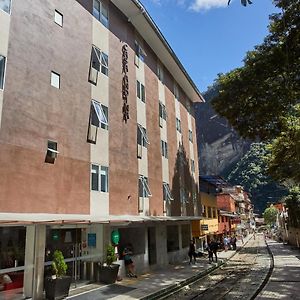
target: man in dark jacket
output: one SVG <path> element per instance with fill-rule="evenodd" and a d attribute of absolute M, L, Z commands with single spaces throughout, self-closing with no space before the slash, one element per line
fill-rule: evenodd
<path fill-rule="evenodd" d="M 213 254 L 215 257 L 216 263 L 217 261 L 217 257 L 218 243 L 214 240 L 212 240 L 210 244 L 210 248 L 213 253 Z M 212 256 L 212 260 L 213 262 L 213 258 Z"/>

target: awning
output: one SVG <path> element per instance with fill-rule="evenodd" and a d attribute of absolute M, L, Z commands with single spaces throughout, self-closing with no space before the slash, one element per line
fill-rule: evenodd
<path fill-rule="evenodd" d="M 185 221 L 200 220 L 203 218 L 199 216 L 151 216 L 129 215 L 119 215 L 97 216 L 86 215 L 72 214 L 45 214 L 39 213 L 33 214 L 23 213 L 14 214 L 16 213 L 0 213 L 0 225 L 14 225 L 45 224 L 85 224 L 98 223 L 102 224 L 109 223 L 127 223 L 129 224 L 135 222 L 150 222 Z"/>

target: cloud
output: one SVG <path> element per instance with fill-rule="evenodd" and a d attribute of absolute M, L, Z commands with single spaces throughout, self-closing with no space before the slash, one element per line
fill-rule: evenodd
<path fill-rule="evenodd" d="M 189 7 L 189 9 L 194 11 L 196 12 L 208 10 L 214 8 L 224 7 L 227 6 L 228 0 L 194 0 Z"/>

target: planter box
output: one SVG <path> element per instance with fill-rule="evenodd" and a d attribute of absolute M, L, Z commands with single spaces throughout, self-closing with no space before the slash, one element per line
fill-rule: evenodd
<path fill-rule="evenodd" d="M 50 277 L 46 277 L 44 287 L 45 285 L 46 299 L 51 300 L 55 300 L 62 299 L 68 296 L 71 282 L 71 277 L 69 276 L 64 276 L 60 278 L 53 279 Z"/>
<path fill-rule="evenodd" d="M 118 264 L 113 264 L 109 266 L 105 266 L 101 265 L 98 267 L 99 277 L 99 281 L 104 283 L 111 284 L 116 282 L 119 269 L 120 265 Z"/>

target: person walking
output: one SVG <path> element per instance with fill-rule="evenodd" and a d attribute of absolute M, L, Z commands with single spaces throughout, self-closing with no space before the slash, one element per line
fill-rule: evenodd
<path fill-rule="evenodd" d="M 213 261 L 213 249 L 212 244 L 213 244 L 212 240 L 210 240 L 207 245 L 207 249 L 208 253 L 209 263 L 212 263 Z"/>
<path fill-rule="evenodd" d="M 192 262 L 193 257 L 194 259 L 194 263 L 196 263 L 196 250 L 195 243 L 193 239 L 191 239 L 190 242 L 188 254 L 190 260 L 189 263 L 190 265 Z"/>
<path fill-rule="evenodd" d="M 215 256 L 215 260 L 217 263 L 217 257 L 218 243 L 214 240 L 213 239 L 210 246 L 212 253 L 212 262 L 213 260 L 213 255 Z"/>

